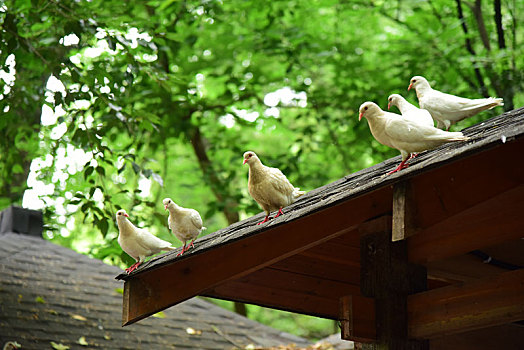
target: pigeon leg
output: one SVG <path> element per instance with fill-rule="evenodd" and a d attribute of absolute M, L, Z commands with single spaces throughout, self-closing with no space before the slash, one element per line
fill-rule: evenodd
<path fill-rule="evenodd" d="M 256 225 L 259 225 L 268 221 L 269 219 L 269 214 L 267 214 L 265 218 L 262 222 L 261 222 Z"/>
<path fill-rule="evenodd" d="M 186 244 L 185 242 L 181 252 L 177 254 L 177 257 L 182 255 L 186 250 Z"/>
<path fill-rule="evenodd" d="M 279 216 L 284 214 L 281 207 L 280 209 L 279 207 L 279 210 L 276 216 L 274 217 L 277 218 Z"/>
<path fill-rule="evenodd" d="M 137 261 L 137 262 L 125 270 L 128 274 L 137 269 L 138 267 L 141 263 L 141 261 Z"/>
<path fill-rule="evenodd" d="M 407 165 L 406 163 L 409 158 L 407 159 L 402 161 L 397 168 L 392 171 L 391 171 L 385 175 L 389 175 L 406 168 L 410 165 Z"/>
<path fill-rule="evenodd" d="M 416 157 L 417 155 L 418 157 L 418 153 L 411 153 L 410 156 L 406 161 L 410 160 L 411 159 Z"/>
<path fill-rule="evenodd" d="M 186 251 L 190 249 L 192 246 L 194 249 L 194 244 L 193 244 L 196 238 L 194 239 L 193 239 L 187 248 Z"/>

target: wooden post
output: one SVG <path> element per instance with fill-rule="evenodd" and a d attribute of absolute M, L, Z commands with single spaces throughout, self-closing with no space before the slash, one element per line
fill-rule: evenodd
<path fill-rule="evenodd" d="M 377 340 L 376 344 L 363 345 L 363 349 L 390 350 L 404 349 L 417 350 L 429 350 L 429 342 L 425 340 L 414 340 L 408 339 L 408 326 L 407 295 L 426 290 L 427 275 L 425 267 L 408 263 L 407 256 L 407 246 L 406 241 L 391 242 L 391 236 L 392 232 L 388 222 L 392 217 L 384 216 L 363 225 L 359 228 L 361 235 L 361 291 L 363 296 L 375 298 L 375 311 Z"/>
<path fill-rule="evenodd" d="M 414 234 L 416 230 L 416 208 L 413 204 L 410 180 L 406 180 L 395 184 L 393 187 L 393 205 L 392 212 L 393 210 L 392 225 L 392 241 L 397 241 L 402 240 Z"/>

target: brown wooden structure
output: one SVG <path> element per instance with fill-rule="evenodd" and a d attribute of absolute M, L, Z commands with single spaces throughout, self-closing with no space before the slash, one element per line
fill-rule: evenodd
<path fill-rule="evenodd" d="M 128 325 L 187 299 L 199 295 L 231 300 L 339 320 L 343 338 L 369 344 L 363 347 L 381 349 L 453 349 L 460 343 L 460 349 L 479 348 L 477 343 L 487 333 L 496 338 L 502 349 L 517 349 L 524 341 L 524 268 L 524 183 L 524 107 L 486 121 L 463 131 L 471 138 L 468 142 L 451 143 L 429 152 L 424 152 L 412 161 L 409 168 L 389 176 L 384 175 L 400 161 L 397 157 L 345 177 L 335 182 L 312 191 L 284 211 L 285 215 L 257 227 L 263 213 L 199 239 L 192 250 L 177 259 L 175 252 L 152 259 L 130 275 L 121 274 L 116 278 L 125 280 L 123 303 L 123 324 Z M 455 334 L 464 334 L 458 342 Z"/>

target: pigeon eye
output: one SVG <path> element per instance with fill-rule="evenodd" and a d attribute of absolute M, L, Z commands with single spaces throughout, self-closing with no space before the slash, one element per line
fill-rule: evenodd
<path fill-rule="evenodd" d="M 415 83 L 416 82 L 415 78 L 413 81 L 412 79 L 412 83 Z"/>
<path fill-rule="evenodd" d="M 367 110 L 368 109 L 367 105 L 365 108 L 364 106 L 364 110 Z"/>

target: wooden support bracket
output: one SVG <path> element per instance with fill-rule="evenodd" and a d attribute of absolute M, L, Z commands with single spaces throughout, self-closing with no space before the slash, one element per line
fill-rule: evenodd
<path fill-rule="evenodd" d="M 340 314 L 339 318 L 341 330 L 341 339 L 365 343 L 375 341 L 376 337 L 375 320 L 375 307 L 374 300 L 370 298 L 366 298 L 358 295 L 348 295 L 340 298 Z"/>
<path fill-rule="evenodd" d="M 413 201 L 413 197 L 410 180 L 406 180 L 393 185 L 392 232 L 392 240 L 393 242 L 406 239 L 408 237 L 414 235 L 417 229 L 416 220 L 416 207 Z"/>

